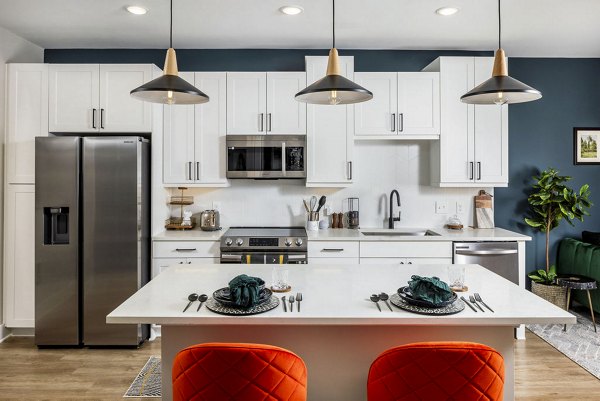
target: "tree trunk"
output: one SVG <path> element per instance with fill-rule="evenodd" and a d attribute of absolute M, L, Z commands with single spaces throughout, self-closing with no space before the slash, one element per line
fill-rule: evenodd
<path fill-rule="evenodd" d="M 549 208 L 548 212 L 546 231 L 545 252 L 546 250 L 546 272 L 549 273 L 549 269 L 550 265 L 549 260 L 549 241 L 551 226 L 551 208 Z"/>

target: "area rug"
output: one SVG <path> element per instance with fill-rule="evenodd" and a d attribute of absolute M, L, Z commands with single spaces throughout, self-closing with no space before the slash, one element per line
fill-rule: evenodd
<path fill-rule="evenodd" d="M 148 398 L 161 398 L 161 359 L 155 356 L 151 356 L 123 396 L 125 398 L 135 397 Z"/>
<path fill-rule="evenodd" d="M 579 365 L 600 380 L 600 327 L 598 327 L 598 333 L 595 333 L 588 311 L 584 309 L 570 310 L 577 318 L 577 324 L 573 325 L 567 325 L 567 330 L 563 331 L 564 324 L 549 324 L 543 325 L 537 324 L 527 325 L 528 329 L 542 339 Z"/>

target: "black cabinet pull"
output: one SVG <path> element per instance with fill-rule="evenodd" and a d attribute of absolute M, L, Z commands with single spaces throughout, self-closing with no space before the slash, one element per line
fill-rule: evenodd
<path fill-rule="evenodd" d="M 92 128 L 96 129 L 96 110 L 94 107 L 92 110 Z"/>
<path fill-rule="evenodd" d="M 175 251 L 180 252 L 188 252 L 195 251 L 198 249 L 194 248 L 176 248 Z"/>
<path fill-rule="evenodd" d="M 104 129 L 104 110 L 102 107 L 100 110 L 100 128 L 103 129 Z"/>

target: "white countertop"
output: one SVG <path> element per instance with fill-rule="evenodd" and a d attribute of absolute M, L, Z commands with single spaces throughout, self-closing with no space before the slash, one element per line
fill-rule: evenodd
<path fill-rule="evenodd" d="M 281 305 L 275 309 L 263 314 L 243 317 L 222 316 L 207 310 L 205 306 L 197 313 L 197 301 L 183 314 L 188 294 L 194 293 L 211 295 L 213 291 L 226 286 L 235 275 L 244 273 L 260 277 L 270 284 L 273 265 L 216 265 L 188 265 L 173 267 L 160 274 L 107 316 L 107 323 L 149 323 L 173 325 L 402 325 L 489 326 L 513 326 L 532 323 L 577 323 L 574 316 L 478 265 L 466 265 L 466 282 L 471 292 L 462 294 L 467 296 L 477 291 L 495 312 L 475 312 L 468 308 L 458 314 L 446 316 L 428 316 L 409 313 L 392 306 L 393 313 L 381 302 L 382 313 L 368 298 L 370 294 L 384 292 L 391 294 L 406 284 L 412 274 L 427 276 L 438 276 L 443 280 L 447 280 L 447 265 L 413 265 L 409 267 L 396 265 L 349 265 L 345 266 L 323 265 L 301 265 L 289 266 L 289 281 L 293 288 L 289 295 L 302 291 L 303 297 L 301 312 L 285 313 Z"/>
<path fill-rule="evenodd" d="M 462 230 L 451 230 L 444 228 L 430 228 L 440 236 L 414 236 L 364 235 L 360 231 L 391 231 L 385 229 L 367 228 L 363 228 L 359 230 L 349 229 L 330 229 L 315 231 L 307 231 L 309 240 L 338 241 L 434 241 L 530 241 L 531 237 L 521 234 L 500 228 L 486 229 L 478 229 L 467 227 Z M 227 228 L 223 227 L 221 230 L 209 232 L 196 229 L 183 231 L 175 230 L 165 231 L 152 237 L 154 241 L 219 241 Z M 408 228 L 397 227 L 398 232 Z"/>

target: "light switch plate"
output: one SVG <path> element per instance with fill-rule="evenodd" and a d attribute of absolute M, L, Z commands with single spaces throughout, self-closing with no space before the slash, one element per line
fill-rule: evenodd
<path fill-rule="evenodd" d="M 461 214 L 465 213 L 465 207 L 463 202 L 459 201 L 457 202 L 456 203 L 456 212 L 457 214 Z"/>
<path fill-rule="evenodd" d="M 439 214 L 447 214 L 448 212 L 448 202 L 444 201 L 436 201 L 436 213 Z"/>

